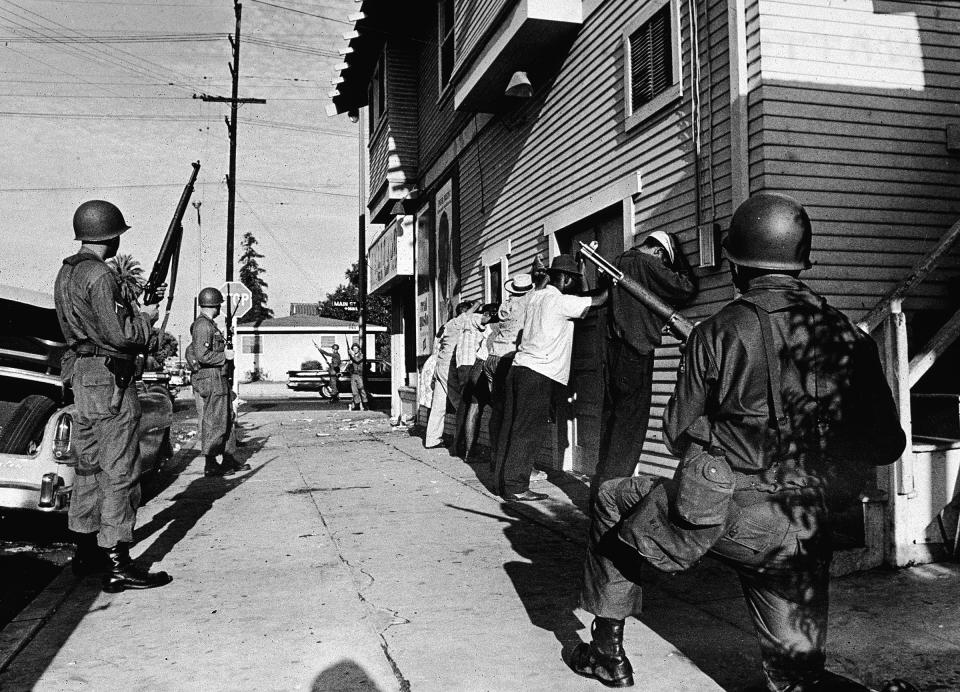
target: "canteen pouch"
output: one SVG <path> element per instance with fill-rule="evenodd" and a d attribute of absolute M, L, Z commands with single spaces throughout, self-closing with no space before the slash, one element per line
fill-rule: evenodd
<path fill-rule="evenodd" d="M 632 513 L 623 520 L 618 532 L 619 539 L 633 548 L 654 567 L 668 573 L 683 571 L 698 563 L 726 532 L 738 514 L 739 508 L 732 500 L 735 482 L 733 472 L 723 455 L 712 454 L 697 443 L 691 443 L 674 479 L 664 480 L 653 487 Z"/>

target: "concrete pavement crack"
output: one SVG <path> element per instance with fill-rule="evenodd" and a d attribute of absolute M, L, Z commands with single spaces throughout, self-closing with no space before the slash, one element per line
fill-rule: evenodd
<path fill-rule="evenodd" d="M 358 571 L 364 574 L 370 581 L 367 587 L 374 583 L 375 579 L 370 573 L 358 567 L 354 567 L 346 557 L 339 540 L 331 529 L 316 500 L 315 492 L 308 491 L 312 503 L 325 530 L 336 550 L 339 561 L 348 569 L 348 573 L 353 575 Z M 404 676 L 390 650 L 389 644 L 384 635 L 387 629 L 395 624 L 404 624 L 402 623 L 392 623 L 382 630 L 373 628 L 385 657 L 390 666 L 402 692 L 410 692 L 410 682 Z M 375 606 L 362 594 L 362 587 L 354 581 L 357 598 L 368 610 L 387 610 Z M 293 461 L 305 489 L 309 487 L 302 469 L 298 461 L 294 457 Z M 396 613 L 392 612 L 393 617 L 410 622 Z"/>

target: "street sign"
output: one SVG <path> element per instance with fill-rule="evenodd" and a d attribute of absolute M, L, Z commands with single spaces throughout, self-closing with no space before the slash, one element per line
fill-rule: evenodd
<path fill-rule="evenodd" d="M 252 307 L 252 293 L 245 285 L 240 282 L 234 281 L 229 282 L 225 282 L 220 288 L 221 293 L 223 294 L 226 306 L 224 311 L 228 319 L 237 320 L 243 317 Z"/>

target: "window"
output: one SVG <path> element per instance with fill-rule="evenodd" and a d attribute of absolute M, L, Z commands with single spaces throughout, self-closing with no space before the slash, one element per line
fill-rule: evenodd
<path fill-rule="evenodd" d="M 454 62 L 454 0 L 439 0 L 438 4 L 439 72 L 440 86 L 441 90 L 448 84 L 452 75 Z"/>
<path fill-rule="evenodd" d="M 262 354 L 262 348 L 261 335 L 243 335 L 241 343 L 242 353 L 249 354 Z"/>
<path fill-rule="evenodd" d="M 386 104 L 385 99 L 385 73 L 383 56 L 381 55 L 374 70 L 368 89 L 368 101 L 369 131 L 372 135 L 384 113 Z"/>
<path fill-rule="evenodd" d="M 325 349 L 330 349 L 336 342 L 336 337 L 333 335 L 320 335 L 320 346 Z"/>
<path fill-rule="evenodd" d="M 502 261 L 487 267 L 487 282 L 488 286 L 487 297 L 487 302 L 492 303 L 501 303 L 503 298 L 503 263 Z"/>
<path fill-rule="evenodd" d="M 650 3 L 650 7 L 628 25 L 624 32 L 626 124 L 628 129 L 645 119 L 681 95 L 678 19 L 676 0 L 663 0 Z"/>

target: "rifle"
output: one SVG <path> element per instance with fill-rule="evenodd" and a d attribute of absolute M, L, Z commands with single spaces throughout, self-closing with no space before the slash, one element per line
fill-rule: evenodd
<path fill-rule="evenodd" d="M 680 341 L 686 341 L 694 325 L 659 297 L 637 282 L 623 273 L 607 260 L 597 253 L 595 245 L 579 242 L 580 252 L 584 258 L 594 264 L 599 272 L 608 274 L 614 284 L 618 284 L 629 294 L 659 316 L 665 320 L 665 325 Z"/>

